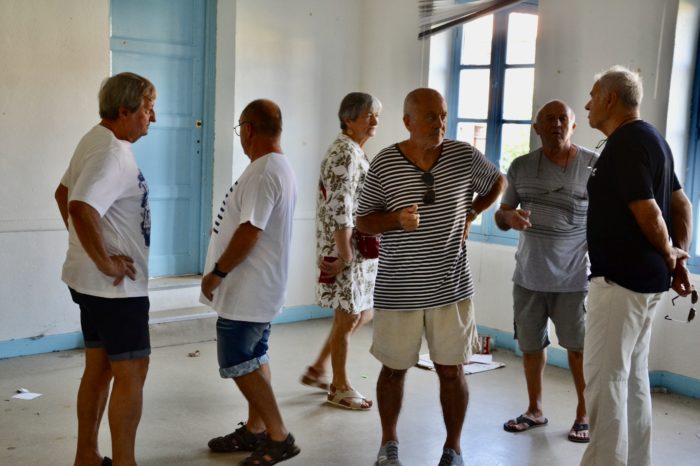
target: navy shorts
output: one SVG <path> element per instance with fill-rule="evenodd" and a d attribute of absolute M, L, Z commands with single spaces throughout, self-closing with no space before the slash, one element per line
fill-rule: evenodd
<path fill-rule="evenodd" d="M 111 361 L 118 361 L 144 358 L 151 354 L 149 328 L 148 324 L 150 303 L 148 297 L 110 298 L 99 297 L 83 294 L 69 288 L 73 301 L 80 306 L 81 327 L 86 348 L 103 348 Z"/>
<path fill-rule="evenodd" d="M 234 378 L 243 376 L 258 370 L 260 366 L 269 362 L 269 358 L 267 354 L 271 323 L 262 323 L 230 320 L 219 317 L 216 324 L 217 332 L 217 352 L 221 378 Z"/>

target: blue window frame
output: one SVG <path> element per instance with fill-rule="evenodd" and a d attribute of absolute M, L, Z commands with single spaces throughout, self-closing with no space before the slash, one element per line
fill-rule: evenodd
<path fill-rule="evenodd" d="M 537 29 L 537 1 L 527 1 L 517 5 L 471 21 L 455 29 L 450 83 L 448 95 L 448 137 L 469 142 L 480 150 L 505 173 L 514 157 L 530 152 L 530 138 L 534 81 L 535 53 L 535 42 Z M 492 216 L 497 205 L 484 212 L 472 226 L 470 239 L 507 244 L 517 244 L 517 235 L 514 231 L 504 232 L 496 227 Z"/>
<path fill-rule="evenodd" d="M 697 274 L 700 273 L 700 223 L 698 222 L 700 215 L 700 103 L 700 41 L 699 39 L 697 49 L 696 65 L 692 98 L 691 102 L 690 123 L 688 153 L 688 165 L 687 176 L 685 182 L 685 188 L 691 201 L 693 206 L 694 231 L 694 237 L 691 245 L 690 258 L 688 263 L 690 271 Z"/>

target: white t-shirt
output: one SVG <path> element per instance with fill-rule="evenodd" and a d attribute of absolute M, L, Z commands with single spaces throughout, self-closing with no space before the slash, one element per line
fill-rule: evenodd
<path fill-rule="evenodd" d="M 276 153 L 271 153 L 257 159 L 249 165 L 227 194 L 214 221 L 205 267 L 205 273 L 210 272 L 228 245 L 239 225 L 248 222 L 263 231 L 254 247 L 244 261 L 234 268 L 214 291 L 212 302 L 202 295 L 199 300 L 216 310 L 221 317 L 231 320 L 254 322 L 270 322 L 280 312 L 286 296 L 289 255 L 294 210 L 296 199 L 296 186 L 294 174 L 286 156 Z"/>
<path fill-rule="evenodd" d="M 102 274 L 84 250 L 72 224 L 69 218 L 69 246 L 61 278 L 69 287 L 83 294 L 111 298 L 148 296 L 148 254 L 150 242 L 150 211 L 148 201 L 148 188 L 145 180 L 135 161 L 130 142 L 117 139 L 112 131 L 100 125 L 96 125 L 81 140 L 61 181 L 68 189 L 68 201 L 83 201 L 99 212 L 103 240 L 109 255 L 124 255 L 133 258 L 136 271 L 136 279 L 132 280 L 127 277 L 117 286 L 112 285 L 114 278 Z"/>

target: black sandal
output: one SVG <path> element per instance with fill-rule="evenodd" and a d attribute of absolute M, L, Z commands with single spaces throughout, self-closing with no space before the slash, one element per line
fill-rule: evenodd
<path fill-rule="evenodd" d="M 224 436 L 213 438 L 208 442 L 208 446 L 213 452 L 222 453 L 226 453 L 244 451 L 255 451 L 261 443 L 267 438 L 265 432 L 259 433 L 254 433 L 248 430 L 245 422 L 241 422 L 237 425 L 241 426 L 233 432 Z"/>
<path fill-rule="evenodd" d="M 244 460 L 243 466 L 270 466 L 294 457 L 300 453 L 300 449 L 296 446 L 294 438 L 290 432 L 284 441 L 273 441 L 267 437 L 258 447 L 251 456 Z"/>

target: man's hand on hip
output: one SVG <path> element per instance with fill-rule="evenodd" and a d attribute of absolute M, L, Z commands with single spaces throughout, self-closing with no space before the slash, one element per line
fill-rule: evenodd
<path fill-rule="evenodd" d="M 116 255 L 114 256 L 109 256 L 109 262 L 99 268 L 102 273 L 110 277 L 114 277 L 113 285 L 116 286 L 120 284 L 126 276 L 133 281 L 136 276 L 136 271 L 132 257 L 121 255 Z"/>

